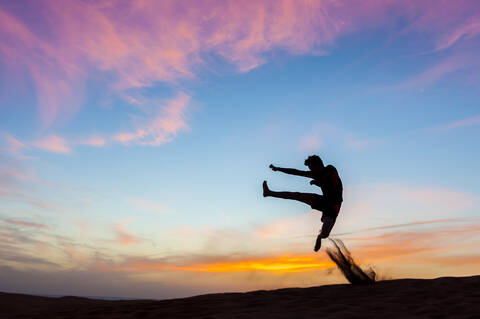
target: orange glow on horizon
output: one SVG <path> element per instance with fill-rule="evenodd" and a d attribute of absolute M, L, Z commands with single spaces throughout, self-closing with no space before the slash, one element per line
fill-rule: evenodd
<path fill-rule="evenodd" d="M 168 270 L 194 272 L 219 272 L 217 273 L 227 272 L 263 271 L 277 273 L 284 273 L 299 272 L 315 270 L 324 270 L 335 266 L 330 260 L 322 260 L 317 257 L 306 255 L 284 255 L 276 257 L 252 259 L 224 262 L 201 263 L 185 266 L 177 266 L 161 263 L 146 263 L 138 262 L 113 269 L 119 271 L 149 271 Z"/>
<path fill-rule="evenodd" d="M 281 273 L 298 272 L 314 270 L 327 269 L 335 265 L 329 261 L 322 261 L 317 258 L 306 255 L 295 256 L 287 255 L 285 256 L 275 257 L 263 259 L 256 259 L 240 261 L 205 264 L 201 264 L 192 266 L 187 269 L 191 271 L 214 272 L 227 272 L 250 271 L 267 271 L 277 273 Z"/>

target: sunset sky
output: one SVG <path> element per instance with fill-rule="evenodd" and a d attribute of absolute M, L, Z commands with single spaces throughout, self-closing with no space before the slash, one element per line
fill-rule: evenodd
<path fill-rule="evenodd" d="M 273 190 L 321 192 L 306 179 L 271 171 L 268 164 L 304 169 L 303 160 L 314 153 L 337 168 L 344 185 L 344 203 L 331 237 L 342 239 L 361 265 L 373 266 L 383 279 L 478 275 L 480 235 L 480 1 L 406 0 L 334 0 L 116 1 L 18 1 L 0 0 L 0 291 L 41 294 L 153 298 L 169 298 L 214 292 L 300 287 L 346 282 L 325 254 L 326 242 L 319 254 L 312 251 L 322 214 L 299 202 L 262 197 L 261 182 L 266 179 Z"/>

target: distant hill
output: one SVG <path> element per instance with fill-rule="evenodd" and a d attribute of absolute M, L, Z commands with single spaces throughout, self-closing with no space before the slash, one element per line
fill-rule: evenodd
<path fill-rule="evenodd" d="M 357 286 L 346 284 L 304 288 L 290 288 L 267 291 L 256 291 L 244 293 L 225 293 L 204 295 L 186 298 L 156 301 L 148 300 L 123 300 L 119 301 L 97 300 L 75 297 L 50 298 L 19 294 L 0 293 L 0 318 L 217 318 L 389 318 L 480 318 L 480 275 L 470 277 L 446 277 L 434 279 L 406 279 L 381 281 L 371 285 Z"/>

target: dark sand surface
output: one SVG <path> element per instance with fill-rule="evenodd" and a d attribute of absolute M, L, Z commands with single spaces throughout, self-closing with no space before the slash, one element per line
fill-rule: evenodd
<path fill-rule="evenodd" d="M 147 300 L 130 300 L 116 301 L 96 300 L 74 297 L 52 298 L 18 294 L 0 293 L 0 318 L 216 318 L 389 318 L 480 318 L 480 275 L 471 277 L 447 277 L 429 280 L 409 279 L 382 281 L 370 286 L 334 285 L 306 288 L 291 288 L 268 291 L 257 291 L 245 293 L 234 293 L 212 294 L 186 298 L 157 301 Z"/>

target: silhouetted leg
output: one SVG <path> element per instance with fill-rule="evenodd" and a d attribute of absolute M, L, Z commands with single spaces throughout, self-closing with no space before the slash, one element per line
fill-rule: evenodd
<path fill-rule="evenodd" d="M 324 216 L 322 219 L 323 225 L 320 233 L 317 237 L 314 249 L 315 253 L 316 252 L 321 248 L 321 240 L 328 237 L 334 225 L 336 220 L 333 218 L 328 216 Z"/>
<path fill-rule="evenodd" d="M 326 216 L 323 219 L 323 225 L 319 236 L 322 238 L 327 238 L 329 235 L 334 225 L 336 220 L 333 218 Z"/>
<path fill-rule="evenodd" d="M 320 233 L 317 237 L 314 249 L 315 253 L 316 252 L 321 248 L 321 239 L 329 237 L 331 231 L 336 221 L 336 217 L 333 217 L 325 214 L 325 210 L 331 214 L 333 214 L 338 215 L 341 205 L 342 204 L 337 204 L 332 206 L 328 205 L 328 206 L 323 208 L 324 214 L 323 212 L 322 220 L 323 224 Z"/>
<path fill-rule="evenodd" d="M 281 192 L 273 191 L 269 189 L 267 184 L 265 180 L 263 183 L 263 196 L 265 197 L 269 196 L 273 197 L 286 199 L 295 200 L 302 202 L 310 206 L 314 205 L 315 202 L 320 195 L 312 193 L 290 192 Z"/>

